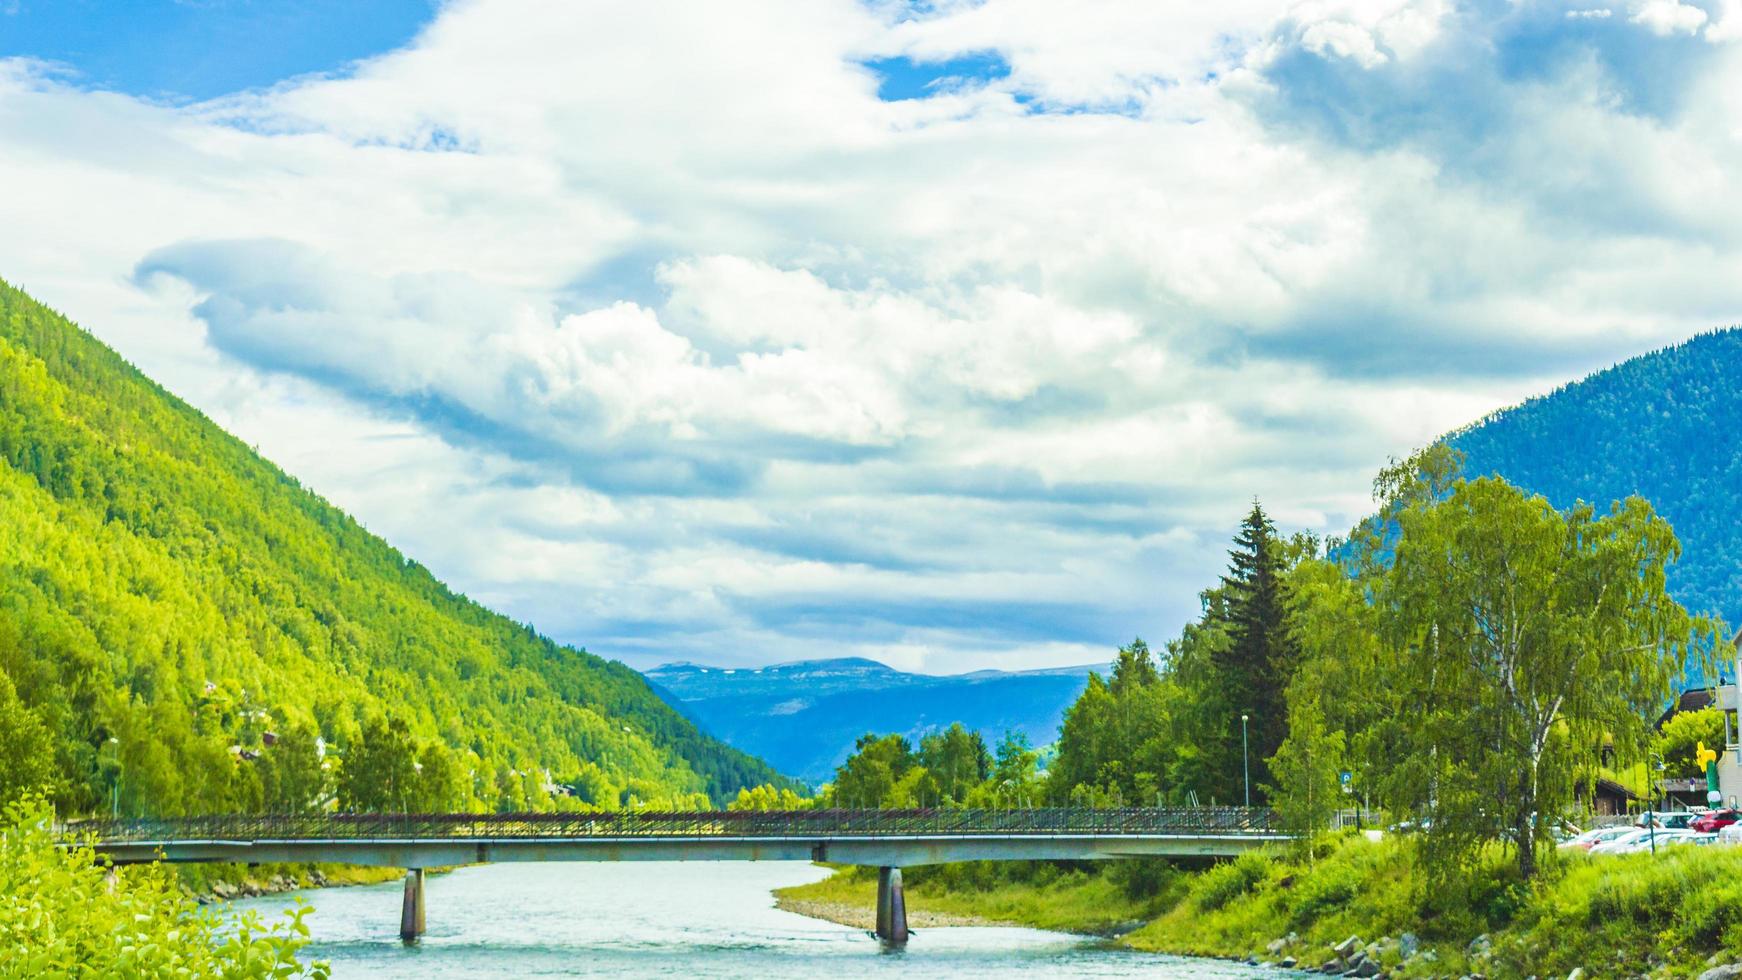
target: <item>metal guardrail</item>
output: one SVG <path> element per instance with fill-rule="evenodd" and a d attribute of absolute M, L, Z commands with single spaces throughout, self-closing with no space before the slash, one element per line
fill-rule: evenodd
<path fill-rule="evenodd" d="M 178 818 L 76 821 L 65 826 L 70 834 L 112 844 L 226 840 L 435 840 L 706 837 L 735 838 L 866 838 L 916 836 L 1134 835 L 1149 836 L 1234 836 L 1275 833 L 1274 814 L 1268 809 L 1235 807 L 1185 808 L 1047 808 L 1000 810 L 935 808 L 892 810 L 827 809 L 794 811 L 628 811 L 593 813 L 421 814 L 216 815 Z"/>

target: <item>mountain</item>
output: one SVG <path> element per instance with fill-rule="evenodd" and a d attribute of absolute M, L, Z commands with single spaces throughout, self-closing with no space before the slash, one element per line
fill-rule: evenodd
<path fill-rule="evenodd" d="M 1090 666 L 1019 672 L 981 671 L 963 675 L 939 676 L 905 673 L 867 659 L 847 658 L 795 662 L 760 668 L 720 668 L 687 663 L 666 664 L 645 673 L 670 701 L 712 733 L 771 762 L 775 767 L 815 784 L 828 781 L 851 750 L 855 739 L 866 732 L 904 734 L 912 740 L 958 721 L 983 735 L 990 749 L 1006 731 L 1022 732 L 1037 746 L 1056 740 L 1064 710 L 1085 689 Z"/>
<path fill-rule="evenodd" d="M 613 807 L 632 799 L 695 802 L 703 792 L 718 802 L 747 785 L 784 781 L 771 767 L 702 733 L 627 667 L 551 641 L 463 597 L 146 377 L 66 319 L 0 281 L 0 751 L 13 735 L 43 740 L 62 808 L 163 815 L 266 807 L 290 760 L 281 733 L 302 732 L 311 757 L 370 760 L 408 778 L 433 766 L 452 776 L 435 797 L 443 805 L 514 809 L 555 805 L 561 783 L 583 801 Z"/>
<path fill-rule="evenodd" d="M 1742 623 L 1742 381 L 1742 330 L 1728 329 L 1699 335 L 1683 343 L 1631 359 L 1486 418 L 1447 437 L 1449 443 L 1466 454 L 1467 475 L 1498 474 L 1564 508 L 1581 499 L 1605 509 L 1610 502 L 1637 493 L 1673 524 L 1682 545 L 1682 558 L 1669 571 L 1670 591 L 1693 612 L 1717 612 L 1734 628 Z"/>

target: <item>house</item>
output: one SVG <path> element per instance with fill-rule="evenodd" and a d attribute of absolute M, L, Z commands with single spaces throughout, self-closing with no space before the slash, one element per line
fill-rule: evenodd
<path fill-rule="evenodd" d="M 1622 815 L 1631 812 L 1635 805 L 1645 800 L 1614 780 L 1600 777 L 1591 785 L 1581 781 L 1575 788 L 1575 797 L 1581 802 L 1586 802 L 1588 789 L 1590 794 L 1589 807 L 1594 814 L 1602 816 Z"/>

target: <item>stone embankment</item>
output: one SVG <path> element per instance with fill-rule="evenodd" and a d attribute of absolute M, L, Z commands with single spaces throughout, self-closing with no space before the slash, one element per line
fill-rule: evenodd
<path fill-rule="evenodd" d="M 1384 937 L 1377 942 L 1366 943 L 1354 935 L 1313 955 L 1311 950 L 1302 948 L 1300 936 L 1291 934 L 1273 941 L 1266 947 L 1264 956 L 1254 954 L 1245 961 L 1254 965 L 1266 962 L 1285 968 L 1333 976 L 1381 980 L 1405 973 L 1411 977 L 1430 977 L 1436 980 L 1487 980 L 1488 974 L 1479 970 L 1493 959 L 1493 942 L 1486 934 L 1477 937 L 1466 948 L 1467 963 L 1478 971 L 1435 973 L 1431 965 L 1439 958 L 1434 950 L 1424 949 L 1413 932 L 1396 938 Z M 1721 964 L 1715 955 L 1697 980 L 1742 980 L 1742 964 Z M 1590 980 L 1583 968 L 1574 968 L 1564 980 Z M 1528 980 L 1553 980 L 1532 976 Z"/>

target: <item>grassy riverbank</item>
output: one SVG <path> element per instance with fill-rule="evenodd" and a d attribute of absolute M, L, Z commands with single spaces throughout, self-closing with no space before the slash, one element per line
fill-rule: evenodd
<path fill-rule="evenodd" d="M 1333 957 L 1331 947 L 1354 935 L 1362 940 L 1359 948 L 1395 977 L 1421 977 L 1483 973 L 1490 977 L 1564 976 L 1577 967 L 1590 976 L 1694 977 L 1712 964 L 1742 961 L 1742 848 L 1682 848 L 1662 853 L 1592 858 L 1579 854 L 1553 864 L 1534 886 L 1521 884 L 1502 854 L 1492 853 L 1453 880 L 1429 882 L 1421 872 L 1409 840 L 1346 838 L 1324 847 L 1316 856 L 1258 851 L 1200 872 L 1153 873 L 1147 882 L 1116 881 L 1117 870 L 1061 871 L 1018 882 L 996 868 L 967 874 L 917 868 L 907 894 L 910 916 L 939 912 L 958 917 L 1097 934 L 1123 932 L 1134 919 L 1145 923 L 1121 938 L 1137 949 L 1188 955 L 1294 961 L 1315 968 Z M 777 892 L 784 908 L 809 900 L 870 911 L 875 897 L 875 873 L 850 869 L 820 883 Z M 1138 898 L 1132 885 L 1154 885 L 1152 893 Z"/>
<path fill-rule="evenodd" d="M 1177 902 L 1185 877 L 1165 870 L 1163 888 L 1151 894 L 1134 896 L 1126 881 L 1094 870 L 1043 865 L 1026 868 L 977 864 L 908 869 L 903 876 L 910 927 L 977 924 L 1018 925 L 1053 930 L 1105 935 L 1126 932 L 1158 916 Z M 847 924 L 868 926 L 874 919 L 877 878 L 876 869 L 848 867 L 819 882 L 776 890 L 777 905 L 783 909 Z"/>

